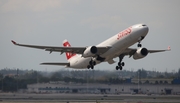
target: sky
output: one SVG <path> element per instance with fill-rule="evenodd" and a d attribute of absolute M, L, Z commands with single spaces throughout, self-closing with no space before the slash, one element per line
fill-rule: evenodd
<path fill-rule="evenodd" d="M 67 62 L 65 55 L 66 54 L 60 55 L 60 53 L 54 52 L 50 54 L 47 51 L 29 48 L 19 47 L 12 44 L 10 40 L 14 40 L 19 43 L 52 46 L 62 46 L 62 40 L 67 39 L 71 44 L 71 46 L 89 46 L 96 45 L 121 31 L 134 24 L 145 23 L 149 28 L 149 32 L 145 39 L 142 41 L 142 45 L 148 49 L 165 49 L 169 46 L 171 46 L 171 51 L 153 54 L 148 54 L 145 58 L 138 60 L 133 60 L 133 58 L 126 57 L 122 60 L 126 63 L 123 69 L 135 71 L 139 69 L 162 71 L 162 72 L 166 71 L 170 72 L 177 71 L 180 67 L 180 58 L 179 54 L 180 50 L 179 44 L 180 44 L 179 28 L 180 22 L 180 0 L 150 0 L 146 1 L 142 0 L 71 0 L 0 0 L 0 69 L 9 68 L 17 68 L 26 70 L 26 69 L 54 71 L 62 69 L 67 69 L 60 66 L 43 66 L 38 64 L 45 62 Z M 94 67 L 97 70 L 114 70 L 117 63 L 110 65 L 107 63 L 102 63 Z M 137 43 L 132 46 L 132 48 L 137 48 Z M 119 61 L 116 57 L 115 61 Z"/>

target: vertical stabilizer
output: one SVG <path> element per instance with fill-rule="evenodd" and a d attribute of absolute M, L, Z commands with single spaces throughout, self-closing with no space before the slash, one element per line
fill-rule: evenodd
<path fill-rule="evenodd" d="M 72 57 L 76 55 L 75 53 L 67 52 L 66 53 L 67 60 L 68 60 Z M 63 46 L 66 47 L 71 47 L 70 43 L 66 40 L 63 41 Z"/>

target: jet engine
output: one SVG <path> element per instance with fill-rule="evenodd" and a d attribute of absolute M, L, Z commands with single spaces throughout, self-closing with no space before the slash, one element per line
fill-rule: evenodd
<path fill-rule="evenodd" d="M 95 55 L 97 52 L 98 51 L 96 46 L 89 46 L 89 48 L 88 46 L 82 55 L 84 57 L 91 57 L 95 56 Z"/>
<path fill-rule="evenodd" d="M 144 58 L 146 55 L 147 57 L 148 51 L 146 48 L 140 48 L 138 49 L 137 50 L 133 56 L 133 57 L 135 60 L 138 59 Z"/>

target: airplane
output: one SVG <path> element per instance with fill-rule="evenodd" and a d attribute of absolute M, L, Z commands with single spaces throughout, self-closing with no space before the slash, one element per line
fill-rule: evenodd
<path fill-rule="evenodd" d="M 123 63 L 122 61 L 125 55 L 126 56 L 133 57 L 134 60 L 141 59 L 145 57 L 150 53 L 162 52 L 171 50 L 169 46 L 167 49 L 161 50 L 149 50 L 145 48 L 142 48 L 142 46 L 141 42 L 146 36 L 149 30 L 148 26 L 145 24 L 138 24 L 131 26 L 124 30 L 118 33 L 110 38 L 95 46 L 79 47 L 71 47 L 70 43 L 66 40 L 63 41 L 63 47 L 49 46 L 29 45 L 16 43 L 15 41 L 11 40 L 11 41 L 14 45 L 32 48 L 41 49 L 48 51 L 51 53 L 54 52 L 60 52 L 60 54 L 66 53 L 66 57 L 68 62 L 58 62 L 52 63 L 54 62 L 41 63 L 41 65 L 55 65 L 64 66 L 68 68 L 81 69 L 86 69 L 84 68 L 90 69 L 94 69 L 94 66 L 103 62 L 109 62 L 107 63 L 112 64 L 116 62 L 116 61 L 112 60 L 117 57 L 119 58 L 119 62 L 118 62 L 116 67 L 114 68 L 117 70 L 122 70 L 125 65 L 124 61 Z M 131 46 L 136 43 L 138 43 L 136 48 L 128 48 Z"/>

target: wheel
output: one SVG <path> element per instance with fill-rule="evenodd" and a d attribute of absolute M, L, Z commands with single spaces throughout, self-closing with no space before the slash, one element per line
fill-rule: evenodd
<path fill-rule="evenodd" d="M 120 66 L 119 69 L 122 70 L 122 66 Z"/>
<path fill-rule="evenodd" d="M 91 69 L 94 69 L 94 66 L 91 66 Z"/>
<path fill-rule="evenodd" d="M 143 45 L 139 44 L 136 46 L 140 47 Z"/>
<path fill-rule="evenodd" d="M 119 66 L 116 66 L 116 70 L 120 69 L 119 68 Z"/>
<path fill-rule="evenodd" d="M 88 65 L 87 68 L 88 70 L 90 67 L 90 65 Z"/>
<path fill-rule="evenodd" d="M 118 66 L 121 66 L 121 62 L 118 62 Z"/>
<path fill-rule="evenodd" d="M 122 61 L 121 66 L 124 66 L 126 64 L 123 62 Z"/>

